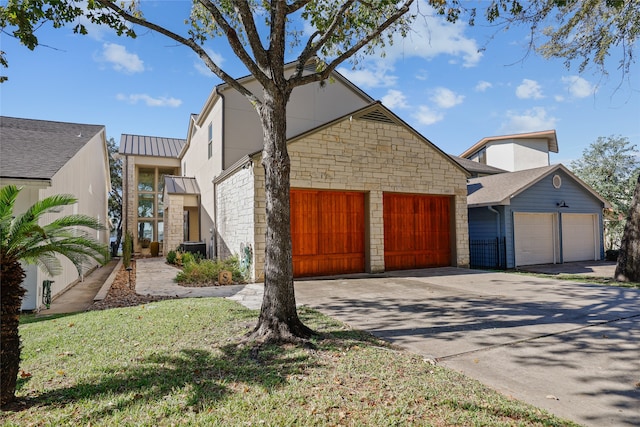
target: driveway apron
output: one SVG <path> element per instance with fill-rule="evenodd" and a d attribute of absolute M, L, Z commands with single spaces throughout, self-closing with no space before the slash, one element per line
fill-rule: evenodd
<path fill-rule="evenodd" d="M 600 286 L 510 274 L 451 268 L 438 268 L 385 274 L 378 277 L 296 281 L 296 298 L 298 303 L 313 307 L 356 328 L 366 330 L 379 337 L 466 374 L 504 393 L 585 425 L 596 426 L 640 426 L 640 290 Z"/>

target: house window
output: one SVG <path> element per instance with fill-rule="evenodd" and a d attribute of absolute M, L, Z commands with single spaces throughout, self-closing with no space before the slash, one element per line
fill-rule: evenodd
<path fill-rule="evenodd" d="M 212 142 L 213 144 L 212 137 L 212 124 L 210 123 L 208 127 L 208 158 L 209 160 L 212 156 Z"/>
<path fill-rule="evenodd" d="M 482 164 L 487 164 L 486 153 L 486 149 L 482 149 L 478 154 L 478 162 Z"/>
<path fill-rule="evenodd" d="M 175 174 L 176 170 L 172 168 L 160 168 L 142 167 L 138 169 L 137 182 L 137 237 L 140 244 L 153 241 L 163 241 L 164 237 L 163 214 L 164 209 L 163 202 L 163 197 L 165 176 Z"/>

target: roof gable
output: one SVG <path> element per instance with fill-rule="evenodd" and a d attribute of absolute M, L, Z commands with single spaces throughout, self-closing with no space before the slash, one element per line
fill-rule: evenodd
<path fill-rule="evenodd" d="M 105 129 L 103 125 L 95 125 L 28 119 L 1 116 L 0 121 L 0 175 L 4 178 L 36 179 L 49 180 L 94 137 Z"/>
<path fill-rule="evenodd" d="M 470 179 L 467 186 L 468 191 L 467 202 L 469 207 L 475 207 L 497 205 L 509 205 L 511 198 L 515 197 L 546 177 L 559 170 L 564 172 L 594 197 L 603 203 L 606 208 L 610 204 L 598 194 L 589 186 L 577 177 L 562 164 L 558 164 L 549 166 L 499 174 Z"/>

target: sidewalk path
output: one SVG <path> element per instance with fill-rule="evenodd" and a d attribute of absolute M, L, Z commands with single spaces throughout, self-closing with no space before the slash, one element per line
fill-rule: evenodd
<path fill-rule="evenodd" d="M 37 316 L 45 316 L 54 314 L 71 313 L 84 311 L 93 303 L 94 298 L 118 263 L 118 259 L 114 259 L 105 265 L 94 270 L 81 281 L 53 300 L 49 309 L 44 309 L 39 312 Z"/>
<path fill-rule="evenodd" d="M 222 297 L 237 301 L 251 309 L 259 309 L 262 301 L 263 285 L 258 284 L 201 287 L 186 287 L 180 285 L 174 280 L 179 269 L 166 263 L 164 257 L 157 258 L 142 258 L 136 260 L 136 293 L 143 295 L 166 296 L 182 298 L 195 297 Z"/>

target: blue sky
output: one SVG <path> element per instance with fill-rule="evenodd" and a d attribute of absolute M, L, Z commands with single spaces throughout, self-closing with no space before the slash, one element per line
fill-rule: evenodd
<path fill-rule="evenodd" d="M 355 70 L 348 63 L 338 70 L 374 98 L 380 100 L 409 124 L 446 152 L 457 155 L 483 137 L 556 128 L 560 152 L 551 157 L 553 163 L 566 163 L 580 157 L 583 150 L 599 136 L 622 135 L 640 146 L 640 75 L 637 63 L 626 78 L 617 70 L 617 58 L 611 58 L 608 77 L 591 68 L 579 76 L 576 67 L 568 70 L 561 60 L 547 60 L 527 51 L 528 38 L 525 29 L 513 29 L 503 33 L 484 25 L 449 24 L 440 19 L 423 17 L 415 22 L 413 31 L 407 39 L 400 39 L 386 51 L 386 58 L 371 56 Z M 107 136 L 119 140 L 122 133 L 185 138 L 190 114 L 199 112 L 210 91 L 220 81 L 208 71 L 194 53 L 161 35 L 140 28 L 136 39 L 119 37 L 109 29 L 90 26 L 88 36 L 75 35 L 70 28 L 54 29 L 44 25 L 37 32 L 41 45 L 32 52 L 4 33 L 1 37 L 1 46 L 9 61 L 9 68 L 2 71 L 10 80 L 0 85 L 0 113 L 9 116 L 106 125 Z M 188 16 L 190 2 L 184 1 L 143 2 L 146 17 L 171 24 L 173 29 L 181 30 L 183 19 Z M 207 42 L 206 48 L 227 72 L 238 77 L 247 74 L 222 39 Z"/>

